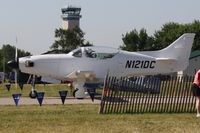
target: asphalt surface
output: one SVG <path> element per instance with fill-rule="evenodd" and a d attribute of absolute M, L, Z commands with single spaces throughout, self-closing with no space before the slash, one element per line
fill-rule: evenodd
<path fill-rule="evenodd" d="M 96 99 L 95 98 L 93 102 L 90 98 L 80 99 L 76 99 L 72 97 L 70 97 L 65 99 L 65 104 L 99 104 L 101 100 Z M 61 98 L 57 97 L 44 97 L 42 104 L 45 105 L 57 105 L 62 104 L 62 102 Z M 19 100 L 18 106 L 19 105 L 38 105 L 39 103 L 37 99 L 32 99 L 28 97 L 21 97 Z M 0 105 L 15 105 L 14 99 L 11 97 L 9 97 L 4 98 L 0 98 Z"/>

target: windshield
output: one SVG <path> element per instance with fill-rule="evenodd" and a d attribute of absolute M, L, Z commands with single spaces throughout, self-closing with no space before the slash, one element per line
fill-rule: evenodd
<path fill-rule="evenodd" d="M 82 52 L 80 48 L 78 49 L 76 49 L 72 51 L 72 56 L 77 57 L 82 57 Z"/>

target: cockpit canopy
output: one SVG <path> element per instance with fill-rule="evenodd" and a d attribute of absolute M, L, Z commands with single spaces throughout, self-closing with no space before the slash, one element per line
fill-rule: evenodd
<path fill-rule="evenodd" d="M 80 57 L 84 56 L 88 58 L 92 58 L 103 59 L 111 58 L 115 56 L 119 51 L 118 49 L 108 47 L 92 46 L 90 47 L 84 47 L 78 48 L 70 52 L 70 53 L 72 56 L 80 58 Z"/>

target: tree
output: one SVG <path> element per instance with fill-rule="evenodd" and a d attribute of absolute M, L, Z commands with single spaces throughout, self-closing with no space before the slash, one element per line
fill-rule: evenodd
<path fill-rule="evenodd" d="M 8 72 L 12 70 L 12 67 L 11 69 L 8 65 L 7 67 L 7 63 L 10 59 L 11 60 L 15 59 L 15 53 L 16 49 L 15 47 L 8 44 L 5 45 L 4 44 L 0 50 L 0 62 L 1 62 L 0 66 L 0 70 L 3 71 L 3 66 L 5 63 L 6 72 Z M 26 52 L 23 50 L 18 49 L 18 57 L 22 57 L 31 55 L 31 53 L 27 52 Z"/>
<path fill-rule="evenodd" d="M 119 47 L 121 48 L 121 49 L 129 51 L 136 51 L 151 50 L 152 48 L 153 43 L 154 41 L 153 37 L 148 36 L 148 35 L 145 29 L 143 27 L 138 34 L 138 31 L 135 29 L 131 31 L 132 32 L 127 33 L 124 35 L 122 35 L 123 45 Z"/>
<path fill-rule="evenodd" d="M 161 30 L 155 32 L 154 36 L 155 40 L 155 48 L 157 49 L 161 49 L 169 45 L 170 44 L 179 37 L 183 34 L 186 33 L 194 33 L 196 34 L 193 45 L 192 50 L 195 50 L 200 49 L 200 22 L 196 20 L 192 23 L 186 24 L 182 24 L 171 22 L 164 24 Z"/>
<path fill-rule="evenodd" d="M 198 20 L 194 20 L 194 22 L 190 24 L 187 24 L 185 25 L 187 33 L 188 32 L 195 33 L 196 34 L 195 37 L 193 45 L 192 50 L 200 50 L 200 21 Z"/>
<path fill-rule="evenodd" d="M 68 52 L 80 46 L 89 46 L 93 45 L 87 42 L 85 45 L 84 41 L 85 41 L 84 37 L 85 33 L 78 27 L 76 27 L 72 29 L 66 29 L 68 30 L 62 29 L 60 28 L 55 30 L 55 37 L 56 39 L 52 46 L 50 48 L 54 50 L 61 50 L 67 52 Z"/>
<path fill-rule="evenodd" d="M 183 34 L 186 33 L 194 33 L 196 34 L 193 45 L 192 49 L 193 51 L 199 49 L 200 49 L 200 22 L 197 20 L 194 21 L 194 22 L 186 24 L 181 24 L 173 22 L 171 22 L 164 24 L 161 28 L 161 30 L 155 31 L 154 36 L 148 36 L 145 29 L 144 28 L 139 31 L 141 32 L 139 32 L 135 29 L 125 35 L 123 35 L 122 39 L 124 44 L 119 48 L 121 48 L 128 51 L 138 51 L 155 50 L 159 50 L 164 48 L 171 44 L 174 41 Z"/>

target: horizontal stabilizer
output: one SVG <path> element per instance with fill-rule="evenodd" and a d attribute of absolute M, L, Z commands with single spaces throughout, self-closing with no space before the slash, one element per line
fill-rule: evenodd
<path fill-rule="evenodd" d="M 169 58 L 156 58 L 156 62 L 159 64 L 161 64 L 165 66 L 173 66 L 174 65 L 178 62 L 177 59 Z"/>
<path fill-rule="evenodd" d="M 177 60 L 178 59 L 165 58 L 156 58 L 156 61 L 165 62 L 176 62 Z"/>

